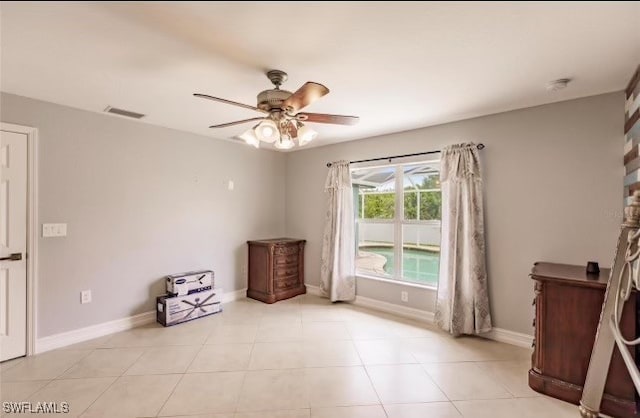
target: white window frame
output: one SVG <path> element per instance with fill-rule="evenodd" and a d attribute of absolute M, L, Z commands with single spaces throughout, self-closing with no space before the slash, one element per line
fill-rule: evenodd
<path fill-rule="evenodd" d="M 351 167 L 351 171 L 358 171 L 364 169 L 369 169 L 387 167 L 395 167 L 395 207 L 393 219 L 367 219 L 356 216 L 356 222 L 362 224 L 392 224 L 394 228 L 393 230 L 394 242 L 394 273 L 392 276 L 380 275 L 368 272 L 364 273 L 356 270 L 356 275 L 362 277 L 401 284 L 431 289 L 435 289 L 438 287 L 429 285 L 403 278 L 403 259 L 402 254 L 404 243 L 404 225 L 424 225 L 441 226 L 441 220 L 404 220 L 404 172 L 403 167 L 410 165 L 426 164 L 438 162 L 435 160 L 423 160 L 421 161 L 415 161 L 399 163 L 390 163 L 382 165 Z M 441 191 L 441 189 L 425 189 L 424 192 L 435 191 Z M 360 209 L 364 210 L 364 201 L 362 200 Z M 355 243 L 359 244 L 359 238 L 357 235 Z"/>

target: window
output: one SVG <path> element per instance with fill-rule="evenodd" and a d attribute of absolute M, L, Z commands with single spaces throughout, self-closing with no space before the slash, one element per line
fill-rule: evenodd
<path fill-rule="evenodd" d="M 437 286 L 439 263 L 440 243 L 441 195 L 439 180 L 438 162 L 425 162 L 409 164 L 357 169 L 352 170 L 356 219 L 357 254 L 356 267 L 359 274 L 381 277 L 432 286 Z"/>

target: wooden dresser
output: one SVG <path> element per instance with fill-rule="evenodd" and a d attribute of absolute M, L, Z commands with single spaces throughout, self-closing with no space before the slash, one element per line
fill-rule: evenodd
<path fill-rule="evenodd" d="M 534 265 L 530 276 L 535 282 L 535 329 L 534 352 L 532 358 L 532 368 L 529 373 L 529 386 L 538 392 L 576 404 L 580 401 L 597 328 L 609 274 L 609 269 L 602 269 L 600 275 L 586 275 L 586 266 L 578 266 L 539 262 Z M 616 347 L 614 352 L 601 407 L 602 413 L 615 417 L 640 417 L 635 389 Z M 640 327 L 636 315 L 640 313 L 640 301 L 639 296 L 636 292 L 629 300 L 624 309 L 621 329 L 626 338 L 637 336 Z M 640 363 L 640 352 L 636 350 L 635 357 L 636 363 Z"/>
<path fill-rule="evenodd" d="M 304 284 L 304 248 L 306 241 L 287 238 L 277 238 L 264 240 L 248 241 L 248 284 L 247 297 L 259 300 L 266 303 L 272 303 L 306 293 L 306 288 Z"/>

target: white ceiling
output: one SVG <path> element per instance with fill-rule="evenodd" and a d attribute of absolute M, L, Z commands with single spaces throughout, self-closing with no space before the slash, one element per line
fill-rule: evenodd
<path fill-rule="evenodd" d="M 200 92 L 254 105 L 257 92 L 271 87 L 263 71 L 274 68 L 290 73 L 284 88 L 293 91 L 308 80 L 324 83 L 332 92 L 309 107 L 307 111 L 361 116 L 358 126 L 313 125 L 320 133 L 316 146 L 427 126 L 445 122 L 623 89 L 640 61 L 640 2 L 614 3 L 521 3 L 317 2 L 291 3 L 280 2 L 80 3 L 53 3 L 1 2 L 1 90 L 100 113 L 108 105 L 147 114 L 144 122 L 225 139 L 243 132 L 243 126 L 212 131 L 206 126 L 256 116 L 252 111 L 194 98 L 191 93 Z M 565 91 L 550 93 L 545 90 L 546 82 L 563 77 L 575 78 Z"/>

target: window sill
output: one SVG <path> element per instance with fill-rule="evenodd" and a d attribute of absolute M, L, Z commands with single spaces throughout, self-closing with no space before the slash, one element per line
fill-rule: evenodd
<path fill-rule="evenodd" d="M 362 279 L 378 281 L 397 285 L 433 291 L 437 291 L 437 287 L 433 286 L 419 284 L 411 282 L 397 280 L 380 277 L 373 276 L 360 273 L 356 273 L 356 279 Z"/>

